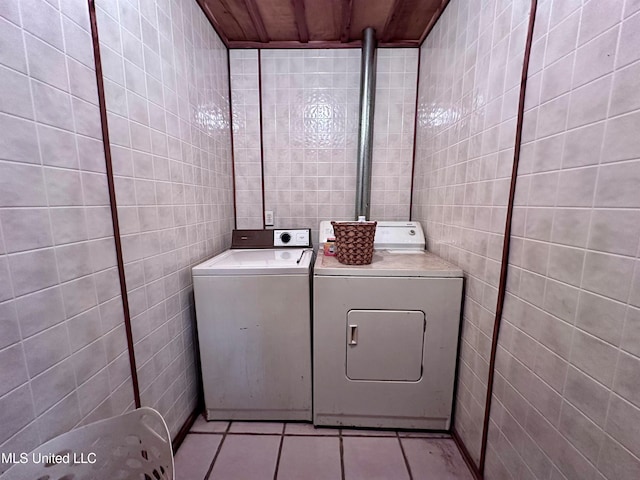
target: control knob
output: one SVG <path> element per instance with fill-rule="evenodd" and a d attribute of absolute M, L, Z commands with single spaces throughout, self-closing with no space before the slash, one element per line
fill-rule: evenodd
<path fill-rule="evenodd" d="M 285 232 L 280 235 L 280 240 L 285 244 L 289 243 L 291 239 L 291 235 L 289 233 Z"/>

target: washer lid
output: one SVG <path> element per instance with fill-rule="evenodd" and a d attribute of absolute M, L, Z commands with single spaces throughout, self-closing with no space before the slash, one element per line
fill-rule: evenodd
<path fill-rule="evenodd" d="M 228 250 L 192 268 L 193 276 L 241 275 L 259 275 L 294 274 L 308 274 L 313 254 L 312 249 L 264 249 Z"/>

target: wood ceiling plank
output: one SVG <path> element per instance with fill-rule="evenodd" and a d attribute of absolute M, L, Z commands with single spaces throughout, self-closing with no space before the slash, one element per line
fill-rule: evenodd
<path fill-rule="evenodd" d="M 309 34 L 306 17 L 305 6 L 304 0 L 292 0 L 292 1 L 298 34 L 299 41 L 306 44 L 309 40 Z"/>
<path fill-rule="evenodd" d="M 305 7 L 306 23 L 309 33 L 309 37 L 310 41 L 334 41 L 340 39 L 341 32 L 343 5 L 343 0 L 305 0 Z"/>
<path fill-rule="evenodd" d="M 343 9 L 342 18 L 340 41 L 343 43 L 348 43 L 351 35 L 351 26 L 353 15 L 353 0 L 343 0 L 343 4 L 342 11 Z"/>
<path fill-rule="evenodd" d="M 395 34 L 388 38 L 387 41 L 400 40 L 418 40 L 440 6 L 440 0 L 404 0 L 400 13 Z"/>
<path fill-rule="evenodd" d="M 256 3 L 270 42 L 273 41 L 288 41 L 299 40 L 299 32 L 296 23 L 296 14 L 292 0 L 250 0 Z"/>
<path fill-rule="evenodd" d="M 261 42 L 265 43 L 269 43 L 269 36 L 265 27 L 264 22 L 255 0 L 244 0 L 245 5 L 251 19 L 253 23 L 255 29 Z"/>
<path fill-rule="evenodd" d="M 258 36 L 242 0 L 202 0 L 215 19 L 229 41 L 255 41 L 260 40 Z"/>
<path fill-rule="evenodd" d="M 403 9 L 404 0 L 395 0 L 392 8 L 387 17 L 386 22 L 382 31 L 380 39 L 384 42 L 388 42 L 395 34 Z"/>
<path fill-rule="evenodd" d="M 378 0 L 374 1 L 368 0 L 354 0 L 353 5 L 353 10 L 351 27 L 350 40 L 362 40 L 362 30 L 368 27 L 373 27 L 376 31 L 376 37 L 380 40 L 383 31 L 387 20 L 393 7 L 395 0 Z"/>
<path fill-rule="evenodd" d="M 421 40 L 447 4 L 447 0 L 240 0 L 196 0 L 210 20 L 213 26 L 227 44 L 237 46 L 250 44 L 262 48 L 282 48 L 275 45 L 289 45 L 293 48 L 300 48 L 295 42 L 304 44 L 316 42 L 317 48 L 329 48 L 320 42 L 339 42 L 351 46 L 362 38 L 362 30 L 370 26 L 376 29 L 379 44 L 389 46 L 411 45 Z"/>

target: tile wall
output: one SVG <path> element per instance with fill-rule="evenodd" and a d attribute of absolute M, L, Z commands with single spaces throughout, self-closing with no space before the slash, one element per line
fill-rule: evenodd
<path fill-rule="evenodd" d="M 76 426 L 124 412 L 134 405 L 109 203 L 87 2 L 23 0 L 0 3 L 0 204 L 0 451 L 5 452 L 25 452 Z M 0 463 L 0 474 L 9 465 Z"/>
<path fill-rule="evenodd" d="M 539 3 L 527 90 L 521 163 L 517 182 L 508 288 L 496 368 L 497 375 L 491 417 L 486 479 L 527 479 L 531 478 L 628 480 L 640 478 L 640 273 L 640 136 L 640 3 L 636 1 L 576 1 L 544 0 Z"/>
<path fill-rule="evenodd" d="M 236 224 L 238 229 L 263 229 L 262 176 L 261 144 L 260 133 L 260 103 L 258 65 L 259 61 L 258 50 L 229 50 L 232 94 L 232 104 L 235 180 Z"/>
<path fill-rule="evenodd" d="M 131 2 L 127 0 L 98 0 L 97 17 L 105 79 L 106 100 L 127 285 L 142 403 L 160 410 L 174 436 L 196 405 L 198 380 L 194 353 L 194 318 L 191 267 L 229 246 L 233 222 L 233 206 L 227 51 L 194 0 L 144 0 Z"/>
<path fill-rule="evenodd" d="M 261 50 L 263 139 L 264 159 L 265 210 L 274 210 L 275 227 L 308 226 L 316 233 L 320 220 L 349 220 L 354 218 L 360 75 L 360 49 L 328 49 L 324 50 Z M 378 55 L 372 179 L 372 198 L 371 217 L 378 220 L 408 220 L 409 213 L 418 54 L 418 49 L 378 49 Z M 262 211 L 259 125 L 257 51 L 232 51 L 231 55 L 236 175 L 236 196 L 239 228 L 262 228 Z"/>
<path fill-rule="evenodd" d="M 426 232 L 428 249 L 463 268 L 466 280 L 455 419 L 455 428 L 475 461 L 479 461 L 492 330 L 496 307 L 506 210 L 512 164 L 519 90 L 530 2 L 526 0 L 469 2 L 452 0 L 421 48 L 413 209 L 413 219 L 421 222 Z"/>
<path fill-rule="evenodd" d="M 410 212 L 411 190 L 417 85 L 419 49 L 415 48 L 407 49 L 377 49 L 376 99 L 375 99 L 371 197 L 371 220 L 409 220 Z"/>
<path fill-rule="evenodd" d="M 358 121 L 360 51 L 354 49 L 328 50 L 262 50 L 262 99 L 265 197 L 265 209 L 274 211 L 275 227 L 309 226 L 315 233 L 321 219 L 351 220 L 354 214 L 355 184 L 355 169 Z"/>

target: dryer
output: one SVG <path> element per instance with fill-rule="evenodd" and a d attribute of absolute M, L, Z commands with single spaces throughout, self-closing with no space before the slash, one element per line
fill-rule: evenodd
<path fill-rule="evenodd" d="M 449 430 L 452 409 L 463 282 L 463 274 L 459 268 L 426 251 L 424 235 L 420 224 L 413 222 L 378 222 L 372 264 L 362 266 L 341 265 L 334 256 L 325 256 L 320 247 L 314 269 L 313 302 L 314 318 L 314 421 L 315 425 Z M 320 244 L 332 235 L 330 222 L 322 222 L 320 228 Z"/>

